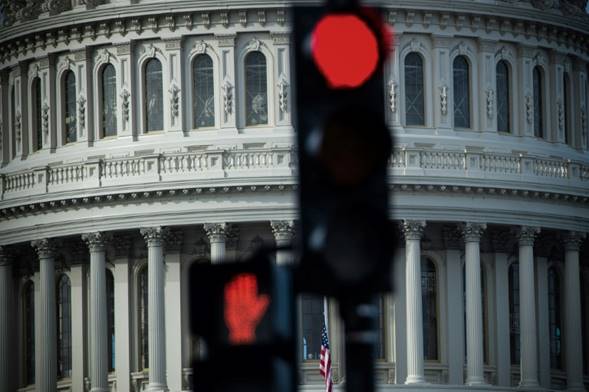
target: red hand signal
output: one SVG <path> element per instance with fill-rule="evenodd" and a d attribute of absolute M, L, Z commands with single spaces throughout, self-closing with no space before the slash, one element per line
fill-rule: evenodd
<path fill-rule="evenodd" d="M 255 341 L 255 331 L 260 321 L 265 313 L 269 303 L 269 295 L 258 295 L 258 285 L 257 278 L 254 274 L 248 273 L 242 273 L 237 276 L 226 284 L 224 293 L 225 301 L 224 312 L 225 322 L 229 332 L 229 341 L 233 344 L 249 344 Z"/>

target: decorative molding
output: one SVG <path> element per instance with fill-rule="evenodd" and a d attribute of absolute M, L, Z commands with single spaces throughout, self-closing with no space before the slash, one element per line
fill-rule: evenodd
<path fill-rule="evenodd" d="M 423 236 L 426 224 L 426 221 L 404 220 L 401 224 L 401 230 L 404 235 L 405 240 L 420 240 Z"/>
<path fill-rule="evenodd" d="M 480 242 L 483 233 L 486 229 L 487 225 L 483 223 L 477 223 L 467 222 L 461 226 L 462 235 L 463 235 L 465 242 Z"/>
<path fill-rule="evenodd" d="M 181 230 L 169 230 L 166 235 L 165 240 L 165 246 L 167 252 L 181 252 L 182 248 L 184 236 L 184 232 Z"/>
<path fill-rule="evenodd" d="M 179 105 L 180 97 L 180 93 L 181 91 L 176 82 L 174 79 L 171 83 L 169 90 L 170 94 L 170 112 L 172 121 L 174 120 L 173 119 L 179 116 L 179 111 L 180 103 Z"/>
<path fill-rule="evenodd" d="M 168 229 L 164 227 L 158 227 L 141 228 L 140 233 L 146 242 L 148 247 L 155 246 L 162 246 L 163 242 L 168 234 Z"/>
<path fill-rule="evenodd" d="M 86 109 L 86 100 L 85 96 L 83 92 L 80 93 L 77 103 L 78 105 L 78 122 L 80 126 L 80 129 L 85 129 Z"/>
<path fill-rule="evenodd" d="M 564 235 L 563 242 L 564 240 L 564 246 L 566 251 L 579 251 L 580 247 L 586 236 L 586 233 L 582 233 L 574 231 L 570 231 Z"/>
<path fill-rule="evenodd" d="M 40 239 L 31 241 L 31 246 L 37 254 L 40 259 L 45 259 L 54 257 L 55 253 L 55 245 L 52 239 Z"/>
<path fill-rule="evenodd" d="M 203 40 L 196 42 L 194 45 L 192 52 L 197 55 L 199 54 L 203 54 L 207 52 L 209 45 Z"/>
<path fill-rule="evenodd" d="M 396 80 L 390 80 L 388 84 L 388 92 L 389 104 L 389 108 L 392 113 L 396 113 L 397 109 L 397 85 L 395 81 Z"/>
<path fill-rule="evenodd" d="M 226 236 L 229 228 L 227 223 L 206 223 L 202 226 L 210 242 L 221 242 L 226 240 Z"/>
<path fill-rule="evenodd" d="M 248 43 L 246 47 L 247 51 L 259 51 L 263 44 L 260 40 L 256 38 L 252 38 Z"/>
<path fill-rule="evenodd" d="M 462 235 L 461 231 L 457 225 L 443 225 L 442 230 L 442 236 L 445 249 L 461 249 L 463 246 Z"/>
<path fill-rule="evenodd" d="M 281 112 L 286 113 L 288 106 L 288 90 L 289 84 L 285 75 L 281 73 L 279 80 L 277 84 L 278 88 L 278 98 L 279 108 Z"/>
<path fill-rule="evenodd" d="M 42 129 L 45 140 L 48 140 L 49 136 L 49 106 L 46 100 L 43 103 L 41 110 L 42 125 Z"/>
<path fill-rule="evenodd" d="M 107 49 L 103 49 L 98 52 L 97 60 L 101 63 L 110 63 L 111 61 L 111 54 Z"/>
<path fill-rule="evenodd" d="M 295 234 L 295 224 L 293 220 L 283 220 L 279 221 L 271 221 L 270 223 L 272 232 L 277 242 L 278 241 L 291 241 Z"/>
<path fill-rule="evenodd" d="M 528 93 L 525 97 L 526 118 L 527 123 L 529 124 L 533 124 L 534 110 L 533 99 L 532 95 Z"/>
<path fill-rule="evenodd" d="M 443 85 L 439 87 L 440 91 L 440 111 L 442 115 L 442 116 L 446 116 L 448 111 L 448 89 L 447 85 Z"/>
<path fill-rule="evenodd" d="M 129 119 L 130 107 L 130 93 L 126 86 L 123 86 L 123 87 L 121 91 L 120 96 L 122 100 L 121 104 L 122 112 L 122 120 L 125 125 Z"/>
<path fill-rule="evenodd" d="M 494 89 L 490 88 L 489 87 L 486 91 L 486 110 L 487 118 L 490 120 L 494 119 L 493 118 L 494 111 L 495 97 L 495 93 Z"/>
<path fill-rule="evenodd" d="M 228 116 L 232 113 L 233 103 L 233 86 L 228 78 L 226 77 L 223 81 L 222 87 L 223 97 L 223 107 L 225 115 Z"/>

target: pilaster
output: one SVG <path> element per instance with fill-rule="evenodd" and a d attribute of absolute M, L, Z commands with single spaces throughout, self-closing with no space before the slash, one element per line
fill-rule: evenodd
<path fill-rule="evenodd" d="M 9 149 L 10 145 L 9 137 L 10 133 L 9 114 L 9 90 L 8 75 L 6 71 L 2 70 L 0 73 L 0 167 L 4 166 L 10 159 Z"/>
<path fill-rule="evenodd" d="M 133 242 L 131 237 L 126 235 L 118 235 L 116 242 L 113 243 L 114 247 L 114 286 L 115 306 L 114 310 L 115 314 L 114 318 L 115 324 L 115 352 L 116 364 L 115 369 L 117 381 L 117 391 L 124 392 L 131 392 L 130 374 L 131 370 L 131 340 L 130 328 L 131 324 L 130 311 L 130 300 L 132 291 L 130 282 L 132 281 L 130 256 L 130 252 Z"/>
<path fill-rule="evenodd" d="M 587 77 L 585 64 L 578 58 L 573 61 L 571 80 L 571 86 L 573 98 L 573 102 L 571 103 L 573 116 L 571 117 L 572 137 L 573 146 L 578 149 L 583 150 L 587 148 L 586 137 L 586 125 L 587 121 L 586 102 Z"/>
<path fill-rule="evenodd" d="M 77 327 L 72 328 L 72 375 L 71 379 L 72 385 L 72 390 L 77 391 L 77 390 L 84 391 L 84 380 L 87 375 L 86 370 L 88 363 L 88 359 L 86 356 L 88 343 L 87 338 L 84 332 L 87 328 L 87 323 L 88 285 L 86 279 L 87 270 L 86 265 L 82 261 L 87 257 L 77 257 L 83 255 L 75 255 L 76 259 L 73 262 L 70 268 L 72 325 Z M 80 249 L 87 253 L 87 247 Z"/>
<path fill-rule="evenodd" d="M 183 232 L 179 230 L 170 231 L 166 239 L 166 244 L 165 263 L 166 267 L 165 278 L 165 312 L 166 354 L 167 380 L 167 385 L 170 391 L 182 391 L 182 359 L 184 350 L 190 350 L 189 346 L 183 348 L 184 323 L 181 304 L 182 296 L 182 275 L 181 254 L 183 238 Z M 183 314 L 187 317 L 188 313 Z"/>
<path fill-rule="evenodd" d="M 27 90 L 29 84 L 28 79 L 28 62 L 20 62 L 18 68 L 18 72 L 14 79 L 15 87 L 15 103 L 16 109 L 14 122 L 15 128 L 14 127 L 16 147 L 16 159 L 23 159 L 30 153 L 29 146 L 29 106 L 27 100 L 28 95 Z"/>
<path fill-rule="evenodd" d="M 139 87 L 132 88 L 133 80 L 137 80 L 136 75 L 137 71 L 134 63 L 133 50 L 134 46 L 131 41 L 114 46 L 119 64 L 117 71 L 117 113 L 118 129 L 117 136 L 121 138 L 130 137 L 138 137 L 140 131 L 137 130 L 137 115 L 141 112 L 138 106 L 136 94 L 139 90 Z"/>
<path fill-rule="evenodd" d="M 46 239 L 32 241 L 31 245 L 36 252 L 39 259 L 39 283 L 40 289 L 38 299 L 39 308 L 38 309 L 40 334 L 36 335 L 41 339 L 35 341 L 40 348 L 36 352 L 36 385 L 38 390 L 43 391 L 52 392 L 56 391 L 57 371 L 57 363 L 56 341 L 57 343 L 55 310 L 56 308 L 54 246 L 50 239 Z"/>
<path fill-rule="evenodd" d="M 535 282 L 536 280 L 537 310 L 538 338 L 539 342 L 550 342 L 549 319 L 548 290 L 548 261 L 546 257 L 535 257 L 536 269 Z M 538 344 L 538 354 L 539 382 L 541 387 L 549 389 L 551 386 L 550 343 Z"/>
<path fill-rule="evenodd" d="M 565 128 L 564 97 L 563 76 L 564 72 L 564 55 L 555 51 L 551 51 L 549 56 L 550 60 L 549 70 L 550 76 L 549 75 L 551 89 L 554 100 L 551 104 L 553 109 L 555 112 L 551 126 L 553 130 L 551 141 L 562 143 L 566 142 L 564 132 Z"/>
<path fill-rule="evenodd" d="M 481 118 L 481 130 L 484 132 L 497 132 L 496 110 L 497 106 L 496 101 L 496 73 L 495 54 L 497 43 L 493 41 L 481 39 L 479 41 L 479 86 L 478 90 L 480 106 L 479 111 Z"/>
<path fill-rule="evenodd" d="M 235 101 L 236 93 L 235 46 L 235 40 L 236 36 L 233 34 L 215 35 L 218 42 L 220 61 L 220 70 L 218 83 L 221 93 L 219 104 L 220 110 L 220 128 L 223 133 L 237 134 L 236 121 L 236 108 Z"/>
<path fill-rule="evenodd" d="M 276 74 L 277 76 L 275 90 L 276 93 L 274 98 L 275 102 L 275 117 L 277 126 L 292 126 L 291 117 L 292 112 L 291 108 L 292 94 L 290 68 L 290 33 L 277 33 L 272 35 L 273 49 L 277 67 Z"/>
<path fill-rule="evenodd" d="M 534 54 L 533 52 L 533 48 L 521 45 L 518 47 L 518 57 L 517 59 L 520 77 L 518 80 L 518 91 L 522 93 L 522 98 L 518 107 L 518 112 L 522 114 L 519 123 L 517 127 L 520 131 L 520 136 L 534 137 L 534 96 L 532 74 L 534 63 L 532 59 Z"/>
<path fill-rule="evenodd" d="M 294 230 L 294 221 L 290 220 L 286 220 L 282 221 L 270 221 L 272 232 L 276 242 L 276 247 L 283 247 L 287 246 L 292 245 L 292 241 L 295 233 Z M 283 249 L 284 250 L 277 250 L 276 255 L 276 263 L 279 265 L 283 265 L 288 264 L 292 262 L 291 252 Z"/>
<path fill-rule="evenodd" d="M 400 105 L 399 105 L 402 92 L 400 90 L 400 48 L 401 34 L 395 36 L 395 38 L 387 67 L 385 81 L 386 103 L 387 103 L 385 112 L 388 124 L 392 125 L 394 127 L 401 127 Z"/>
<path fill-rule="evenodd" d="M 184 128 L 183 119 L 183 96 L 188 92 L 182 91 L 182 50 L 181 39 L 170 39 L 164 41 L 165 45 L 165 54 L 167 58 L 169 69 L 168 80 L 163 83 L 168 86 L 167 91 L 163 91 L 164 97 L 164 104 L 169 106 L 168 114 L 169 118 L 164 120 L 166 130 L 173 132 L 182 132 Z"/>
<path fill-rule="evenodd" d="M 433 53 L 434 101 L 434 128 L 441 130 L 448 130 L 452 128 L 453 101 L 450 96 L 452 81 L 450 58 L 450 49 L 453 39 L 449 36 L 433 36 L 433 45 L 434 49 Z"/>

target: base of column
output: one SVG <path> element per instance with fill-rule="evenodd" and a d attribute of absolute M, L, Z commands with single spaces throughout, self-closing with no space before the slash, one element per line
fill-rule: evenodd
<path fill-rule="evenodd" d="M 518 384 L 518 389 L 527 390 L 533 390 L 536 391 L 545 389 L 541 387 L 540 388 L 539 382 L 536 380 L 527 380 L 525 381 L 520 381 L 519 386 Z"/>
<path fill-rule="evenodd" d="M 165 384 L 155 383 L 149 383 L 145 391 L 148 392 L 167 392 L 169 391 L 166 385 Z"/>
<path fill-rule="evenodd" d="M 427 383 L 423 375 L 409 375 L 406 380 L 405 383 L 406 384 L 425 384 Z"/>
<path fill-rule="evenodd" d="M 488 385 L 482 377 L 470 377 L 466 380 L 465 384 L 469 386 L 486 386 Z"/>

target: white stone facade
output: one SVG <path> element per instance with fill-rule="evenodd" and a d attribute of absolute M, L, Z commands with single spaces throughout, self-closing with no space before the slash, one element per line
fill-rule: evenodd
<path fill-rule="evenodd" d="M 217 262 L 246 255 L 262 243 L 285 245 L 292 241 L 296 216 L 296 152 L 293 145 L 290 15 L 285 1 L 78 0 L 3 1 L 0 46 L 0 391 L 191 391 L 191 355 L 199 349 L 188 330 L 187 271 L 192 262 Z M 589 250 L 585 233 L 589 232 L 589 21 L 583 0 L 538 1 L 426 0 L 407 2 L 384 0 L 384 15 L 396 34 L 385 76 L 387 120 L 396 143 L 390 162 L 391 216 L 403 228 L 394 263 L 395 292 L 382 298 L 381 354 L 376 364 L 378 390 L 498 390 L 554 388 L 579 391 L 589 389 Z M 265 62 L 263 121 L 250 126 L 246 58 L 253 52 L 261 53 Z M 194 62 L 202 54 L 212 59 L 210 107 L 214 126 L 197 127 Z M 422 125 L 410 125 L 406 57 L 417 52 L 422 62 Z M 468 128 L 456 126 L 453 63 L 461 55 L 468 62 Z M 146 84 L 146 65 L 155 58 L 161 66 L 162 130 L 148 131 L 151 102 Z M 329 325 L 336 390 L 345 382 L 342 328 L 335 303 L 329 303 Z M 115 69 L 115 134 L 105 136 L 104 68 L 110 63 Z M 317 360 L 300 360 L 301 390 L 322 390 Z M 507 64 L 509 100 L 503 102 L 498 87 L 497 63 Z M 65 76 L 70 71 L 75 76 L 74 112 L 69 114 Z M 59 353 L 66 332 L 72 355 L 65 369 Z M 498 111 L 507 110 L 509 132 L 498 131 Z M 54 296 L 63 276 L 67 276 L 69 291 Z M 275 255 L 278 263 L 291 263 L 292 255 L 283 251 Z M 542 88 L 536 96 L 534 67 L 539 67 Z M 60 303 L 69 294 L 70 313 L 64 317 Z M 74 118 L 75 142 L 65 131 Z M 535 133 L 536 121 L 542 121 L 542 137 Z M 72 320 L 69 330 L 60 323 L 66 316 Z M 522 361 L 511 360 L 515 349 Z"/>

